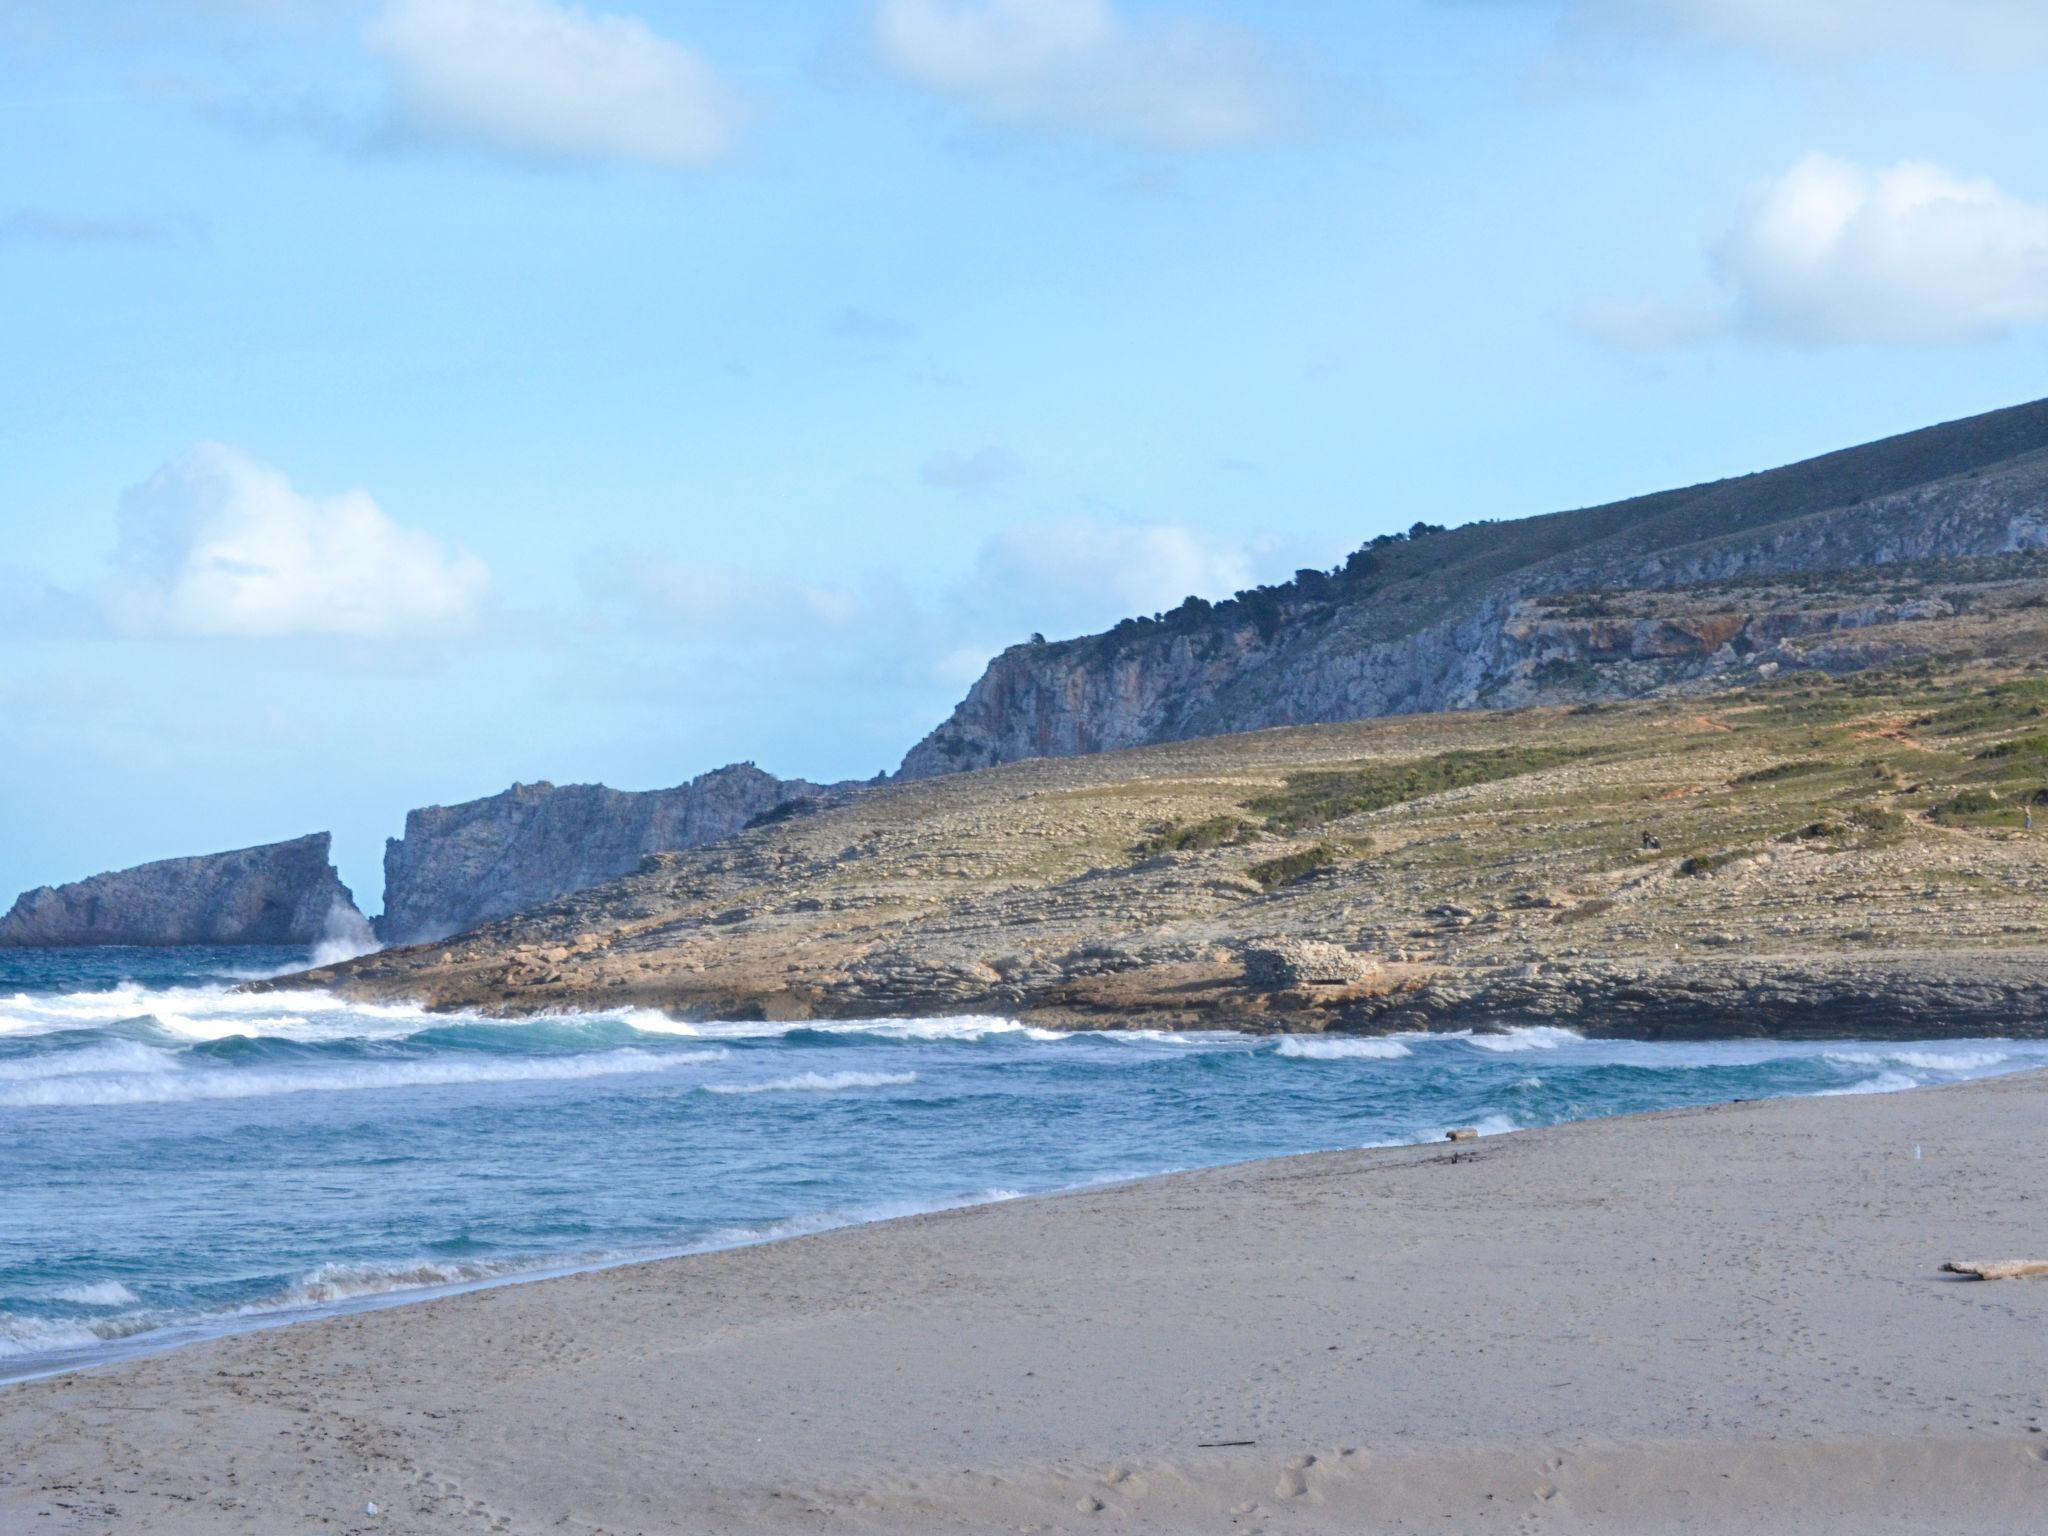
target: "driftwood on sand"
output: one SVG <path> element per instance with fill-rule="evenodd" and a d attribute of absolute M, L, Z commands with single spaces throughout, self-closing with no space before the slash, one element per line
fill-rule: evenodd
<path fill-rule="evenodd" d="M 2048 1275 L 2048 1259 L 2006 1259 L 1990 1261 L 1948 1261 L 1943 1267 L 1945 1271 L 1984 1280 L 1994 1280 Z"/>

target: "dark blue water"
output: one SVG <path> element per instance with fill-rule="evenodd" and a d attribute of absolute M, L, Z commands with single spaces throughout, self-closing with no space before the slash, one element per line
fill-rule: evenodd
<path fill-rule="evenodd" d="M 681 1024 L 633 1011 L 511 1022 L 344 1003 L 322 992 L 236 994 L 236 980 L 303 964 L 300 951 L 0 951 L 0 1377 L 16 1376 L 207 1332 L 547 1269 L 716 1246 L 920 1209 L 1273 1154 L 1431 1139 L 1453 1124 L 1502 1131 L 1571 1119 L 1742 1097 L 1894 1089 L 2048 1063 L 2048 1042 L 1654 1044 L 1583 1040 L 1560 1029 L 1379 1040 L 1142 1032 L 1064 1037 L 993 1019 L 798 1026 Z"/>

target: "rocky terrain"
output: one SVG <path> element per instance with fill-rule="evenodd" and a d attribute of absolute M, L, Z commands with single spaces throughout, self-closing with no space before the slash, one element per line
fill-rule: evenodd
<path fill-rule="evenodd" d="M 338 931 L 360 930 L 364 921 L 329 858 L 330 834 L 317 833 L 289 841 L 221 853 L 159 861 L 57 887 L 41 887 L 23 894 L 0 922 L 0 946 L 117 945 L 313 945 Z"/>
<path fill-rule="evenodd" d="M 1783 662 L 1709 670 L 1663 699 L 1452 713 L 1244 733 L 892 783 L 842 806 L 759 826 L 704 849 L 648 856 L 634 874 L 445 942 L 381 954 L 311 975 L 350 994 L 504 1012 L 639 1005 L 690 1017 L 783 1019 L 991 1013 L 1058 1027 L 1150 1026 L 1373 1031 L 1540 1022 L 1639 1036 L 2039 1034 L 2048 1028 L 2048 876 L 2031 808 L 2048 797 L 2048 574 L 2027 558 L 1900 567 L 1867 593 L 1728 584 L 1614 599 L 1611 611 L 1532 610 L 1529 623 L 1580 626 L 1601 645 L 1676 629 L 1730 647 L 1744 633 Z M 1865 669 L 1839 676 L 1812 662 L 1816 651 L 1853 643 Z"/>
<path fill-rule="evenodd" d="M 1917 432 L 1769 472 L 1579 511 L 1375 539 L 1333 572 L 1315 571 L 1214 604 L 1193 598 L 1171 613 L 1127 620 L 1106 634 L 1004 650 L 947 720 L 908 753 L 900 772 L 913 779 L 1038 756 L 1081 754 L 1293 723 L 1340 721 L 1406 713 L 1634 697 L 1703 678 L 1729 679 L 1794 664 L 1843 670 L 1925 649 L 1927 637 L 1902 629 L 1899 621 L 1940 615 L 1917 602 L 1872 602 L 1856 590 L 1872 576 L 1909 563 L 2000 556 L 2048 548 L 2048 400 Z M 1716 583 L 1742 583 L 1744 600 L 1700 610 L 1683 592 Z"/>
<path fill-rule="evenodd" d="M 649 852 L 695 848 L 734 834 L 762 815 L 798 813 L 845 797 L 848 788 L 775 778 L 750 764 L 734 764 L 670 789 L 631 793 L 597 785 L 516 784 L 497 795 L 451 806 L 428 807 L 407 813 L 403 838 L 386 840 L 384 908 L 375 930 L 386 943 L 411 943 L 455 933 L 626 873 Z"/>

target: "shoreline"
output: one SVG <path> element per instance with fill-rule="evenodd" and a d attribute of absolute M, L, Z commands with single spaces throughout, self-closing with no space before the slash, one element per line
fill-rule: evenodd
<path fill-rule="evenodd" d="M 605 1253 L 508 1256 L 498 1273 L 412 1286 L 400 1286 L 322 1301 L 256 1307 L 189 1318 L 92 1344 L 14 1358 L 31 1362 L 24 1369 L 0 1358 L 0 1389 L 80 1371 L 99 1371 L 225 1339 L 429 1302 L 501 1287 L 545 1282 L 647 1264 L 661 1264 L 745 1248 L 1023 1200 L 1037 1200 L 1289 1159 L 1442 1146 L 1433 1132 L 1427 1137 L 1371 1142 L 1166 1167 L 1014 1192 L 1004 1185 L 958 1197 L 941 1196 L 877 1214 L 865 1207 L 798 1213 L 698 1243 Z M 1900 1087 L 1837 1088 L 1750 1096 L 1504 1127 L 1483 1118 L 1475 1122 L 1479 1139 L 1540 1133 L 1566 1126 L 1610 1122 L 1725 1105 L 1820 1098 L 1861 1093 L 1907 1093 L 2038 1073 L 2048 1080 L 2048 1066 L 2018 1066 L 1942 1083 L 1915 1083 Z M 2022 1037 L 1971 1036 L 1923 1044 L 2014 1044 Z M 1251 1040 L 1316 1037 L 1217 1030 L 1208 1033 Z M 1404 1030 L 1383 1038 L 1416 1040 L 1433 1032 Z M 1524 1025 L 1485 1031 L 1440 1031 L 1510 1035 Z M 1829 1036 L 1849 1043 L 1859 1037 Z"/>
<path fill-rule="evenodd" d="M 556 1012 L 651 1008 L 684 1022 L 837 1022 L 876 1017 L 931 1018 L 1003 1016 L 1031 1026 L 1075 1031 L 1137 1029 L 1382 1034 L 1562 1024 L 1590 1038 L 1657 1040 L 1927 1040 L 1982 1035 L 2048 1039 L 2048 949 L 1976 953 L 1952 949 L 1892 950 L 1881 953 L 1576 957 L 1497 965 L 1402 964 L 1358 985 L 1260 991 L 1225 964 L 1140 966 L 1036 991 L 1000 986 L 964 992 L 942 971 L 884 992 L 668 978 L 587 986 L 567 975 L 516 984 L 486 969 L 448 978 L 413 963 L 418 951 L 400 949 L 364 956 L 341 968 L 322 968 L 242 982 L 236 990 L 262 992 L 312 985 L 361 1003 L 414 1003 L 426 1010 L 520 1017 Z"/>
<path fill-rule="evenodd" d="M 2048 1250 L 2048 1204 L 2035 1197 L 2048 1074 L 2036 1070 L 1919 1091 L 1735 1103 L 1569 1123 L 1471 1143 L 1325 1153 L 1241 1163 L 474 1291 L 209 1341 L 0 1391 L 0 1440 L 27 1448 L 16 1473 L 0 1472 L 0 1511 L 50 1532 L 293 1529 L 326 1518 L 339 1530 L 970 1530 L 994 1528 L 1184 1530 L 1289 1527 L 1402 1529 L 1703 1530 L 1781 1510 L 1814 1530 L 2022 1530 L 2048 1492 L 2048 1445 L 2035 1370 L 2048 1286 L 1942 1280 L 1943 1260 Z"/>

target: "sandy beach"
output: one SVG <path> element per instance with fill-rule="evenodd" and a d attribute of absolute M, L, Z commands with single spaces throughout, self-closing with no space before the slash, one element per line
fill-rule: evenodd
<path fill-rule="evenodd" d="M 0 1391 L 0 1531 L 25 1533 L 572 1532 L 579 1536 L 746 1531 L 2025 1532 L 2048 1526 L 2048 1280 L 1981 1283 L 1942 1275 L 1945 1259 L 2048 1255 L 2048 1076 L 2033 1074 L 1912 1093 L 1758 1102 L 1571 1125 L 1466 1144 L 1329 1154 L 1254 1163 L 517 1286 L 238 1337 Z"/>

